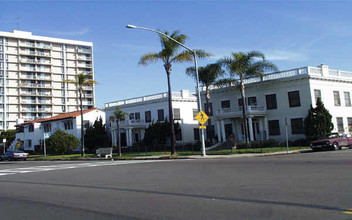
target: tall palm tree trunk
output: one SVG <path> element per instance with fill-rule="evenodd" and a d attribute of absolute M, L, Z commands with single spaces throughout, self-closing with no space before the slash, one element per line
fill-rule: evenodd
<path fill-rule="evenodd" d="M 246 143 L 249 144 L 248 129 L 246 115 L 246 104 L 245 89 L 243 80 L 242 78 L 240 82 L 241 90 L 242 106 L 242 118 L 244 131 Z"/>
<path fill-rule="evenodd" d="M 169 111 L 169 115 L 171 130 L 170 128 L 171 134 L 171 155 L 175 155 L 176 153 L 175 142 L 176 142 L 175 138 L 174 123 L 173 111 L 172 104 L 172 98 L 171 87 L 170 76 L 171 70 L 171 66 L 170 64 L 166 64 L 164 65 L 166 72 L 167 76 L 168 90 L 168 99 Z"/>
<path fill-rule="evenodd" d="M 82 89 L 79 89 L 80 106 L 81 120 L 81 156 L 84 157 L 85 155 L 85 151 L 84 136 L 84 132 L 83 115 L 83 106 L 82 93 Z"/>
<path fill-rule="evenodd" d="M 209 87 L 210 86 L 206 85 L 206 100 L 207 108 L 205 110 L 206 113 L 209 117 L 208 122 L 207 137 L 208 141 L 212 141 L 212 134 L 213 134 L 212 130 L 212 126 L 210 116 L 210 94 Z"/>
<path fill-rule="evenodd" d="M 121 148 L 121 140 L 120 125 L 120 120 L 117 120 L 118 132 L 118 156 L 120 157 L 122 155 Z"/>

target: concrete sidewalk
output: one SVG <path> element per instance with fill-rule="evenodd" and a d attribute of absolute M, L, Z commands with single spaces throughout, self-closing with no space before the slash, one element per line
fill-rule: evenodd
<path fill-rule="evenodd" d="M 198 155 L 182 156 L 178 156 L 172 157 L 169 155 L 148 156 L 139 156 L 132 158 L 135 159 L 139 159 L 143 160 L 152 159 L 156 160 L 161 159 L 159 160 L 166 159 L 217 159 L 232 158 L 251 157 L 272 156 L 285 155 L 292 154 L 296 154 L 309 152 L 313 151 L 309 149 L 305 149 L 303 150 L 285 151 L 270 153 L 246 153 L 240 154 L 220 155 L 210 155 L 204 156 Z"/>

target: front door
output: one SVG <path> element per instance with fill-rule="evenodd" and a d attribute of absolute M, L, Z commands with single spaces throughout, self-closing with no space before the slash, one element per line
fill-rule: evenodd
<path fill-rule="evenodd" d="M 229 135 L 233 134 L 232 124 L 225 124 L 225 134 L 227 139 L 229 136 Z"/>

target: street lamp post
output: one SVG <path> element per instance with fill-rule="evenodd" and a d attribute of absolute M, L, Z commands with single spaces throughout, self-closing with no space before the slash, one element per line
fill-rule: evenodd
<path fill-rule="evenodd" d="M 127 28 L 136 29 L 140 29 L 154 32 L 167 38 L 173 41 L 189 51 L 193 53 L 195 69 L 196 73 L 197 91 L 198 107 L 198 111 L 200 111 L 202 110 L 200 93 L 199 84 L 198 64 L 197 63 L 197 55 L 196 51 L 179 42 L 171 37 L 160 31 L 154 29 L 132 25 L 130 25 L 130 24 L 125 27 Z M 201 135 L 202 155 L 202 156 L 206 156 L 205 146 L 204 129 L 200 129 Z"/>

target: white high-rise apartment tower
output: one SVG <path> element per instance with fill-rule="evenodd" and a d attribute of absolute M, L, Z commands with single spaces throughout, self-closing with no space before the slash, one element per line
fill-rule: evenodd
<path fill-rule="evenodd" d="M 91 73 L 94 80 L 93 51 L 93 42 L 88 42 L 55 38 L 40 36 L 34 36 L 31 32 L 27 32 L 14 30 L 13 32 L 0 32 L 0 130 L 14 129 L 17 119 L 21 118 L 28 121 L 40 118 L 47 118 L 61 113 L 79 110 L 79 101 L 77 88 L 74 84 L 63 83 L 63 80 L 68 79 L 76 80 L 77 73 Z M 84 87 L 84 92 L 83 105 L 84 109 L 94 108 L 95 104 L 94 86 Z"/>

